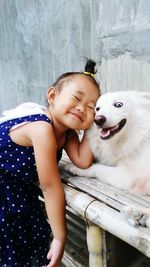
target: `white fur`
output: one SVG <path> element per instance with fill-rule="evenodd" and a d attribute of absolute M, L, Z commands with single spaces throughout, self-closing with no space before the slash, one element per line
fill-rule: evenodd
<path fill-rule="evenodd" d="M 89 168 L 85 170 L 82 170 L 71 165 L 66 168 L 72 172 L 80 176 L 96 177 L 103 182 L 119 188 L 137 194 L 150 194 L 150 93 L 145 93 L 133 91 L 119 91 L 121 92 L 106 93 L 99 98 L 96 105 L 96 115 L 102 115 L 106 117 L 106 121 L 103 126 L 106 127 L 110 127 L 115 125 L 123 119 L 127 120 L 123 128 L 117 133 L 109 139 L 103 140 L 100 137 L 100 129 L 94 124 L 88 132 L 88 135 L 92 150 L 98 163 L 94 164 Z M 113 105 L 117 102 L 122 102 L 123 106 L 118 108 Z"/>
<path fill-rule="evenodd" d="M 138 193 L 150 193 L 150 93 L 145 93 L 129 91 L 122 91 L 118 92 L 108 93 L 101 96 L 97 101 L 96 108 L 100 108 L 100 110 L 96 111 L 96 115 L 102 115 L 106 117 L 105 127 L 110 127 L 115 125 L 123 119 L 125 118 L 127 121 L 124 127 L 117 133 L 109 139 L 103 141 L 100 137 L 100 129 L 94 124 L 92 128 L 88 131 L 88 135 L 93 153 L 98 163 L 85 170 L 75 169 L 72 168 L 71 171 L 80 175 L 92 177 L 95 176 L 102 181 L 110 184 L 116 187 Z M 117 102 L 122 102 L 123 106 L 118 108 L 113 105 Z"/>
<path fill-rule="evenodd" d="M 4 116 L 0 117 L 0 123 L 2 123 L 8 120 L 13 119 L 20 117 L 22 117 L 24 116 L 37 114 L 44 113 L 44 112 L 47 108 L 38 104 L 31 102 L 27 102 L 23 103 L 19 105 L 13 109 L 7 110 L 2 113 L 2 115 Z"/>

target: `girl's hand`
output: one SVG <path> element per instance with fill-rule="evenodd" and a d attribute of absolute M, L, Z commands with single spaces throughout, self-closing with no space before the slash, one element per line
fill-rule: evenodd
<path fill-rule="evenodd" d="M 51 244 L 51 247 L 48 253 L 47 258 L 49 261 L 50 259 L 50 263 L 46 266 L 49 267 L 59 267 L 60 265 L 64 250 L 64 246 L 65 242 L 63 242 L 60 240 L 58 240 L 54 238 Z"/>

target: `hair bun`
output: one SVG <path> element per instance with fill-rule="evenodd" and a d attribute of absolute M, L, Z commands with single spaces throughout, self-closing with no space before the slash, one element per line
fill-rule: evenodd
<path fill-rule="evenodd" d="M 95 69 L 96 64 L 95 61 L 94 61 L 90 59 L 88 59 L 86 64 L 85 67 L 85 72 L 90 72 L 88 73 L 95 74 L 97 71 Z"/>

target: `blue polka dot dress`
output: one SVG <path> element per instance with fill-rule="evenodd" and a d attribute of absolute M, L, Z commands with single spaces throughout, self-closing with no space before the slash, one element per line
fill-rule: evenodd
<path fill-rule="evenodd" d="M 38 177 L 35 163 L 33 147 L 26 147 L 18 145 L 12 141 L 9 135 L 9 131 L 12 126 L 17 125 L 21 123 L 39 121 L 39 120 L 51 123 L 50 119 L 45 114 L 37 114 L 35 115 L 31 115 L 6 121 L 0 124 L 0 267 L 15 267 L 13 266 L 22 267 L 40 267 L 46 264 L 46 257 L 49 249 L 50 231 L 49 225 L 43 212 L 43 208 L 38 198 L 39 195 L 41 195 L 41 191 L 38 186 Z"/>

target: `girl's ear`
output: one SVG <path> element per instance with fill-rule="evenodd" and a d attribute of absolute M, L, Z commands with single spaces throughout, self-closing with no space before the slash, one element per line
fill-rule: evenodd
<path fill-rule="evenodd" d="M 56 95 L 56 91 L 55 87 L 50 87 L 47 92 L 47 98 L 49 105 L 53 103 L 54 100 Z"/>

